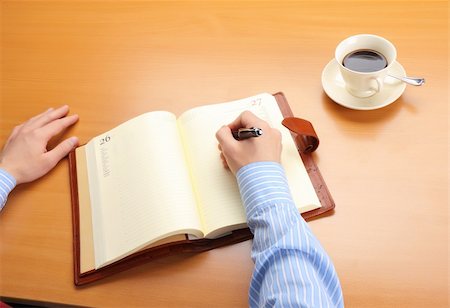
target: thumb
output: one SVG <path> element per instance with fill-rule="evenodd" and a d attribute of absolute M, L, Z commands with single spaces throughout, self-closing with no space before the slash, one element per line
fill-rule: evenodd
<path fill-rule="evenodd" d="M 77 146 L 79 141 L 77 137 L 72 137 L 65 140 L 58 144 L 55 148 L 48 152 L 46 154 L 53 166 L 55 165 L 71 151 Z"/>

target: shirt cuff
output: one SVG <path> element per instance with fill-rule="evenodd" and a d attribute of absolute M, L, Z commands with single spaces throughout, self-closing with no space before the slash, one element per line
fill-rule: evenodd
<path fill-rule="evenodd" d="M 285 172 L 281 164 L 274 162 L 255 162 L 240 168 L 236 175 L 242 199 L 246 211 L 247 219 L 248 221 L 257 213 L 274 204 L 282 203 L 285 204 L 287 203 L 294 204 L 289 188 Z"/>
<path fill-rule="evenodd" d="M 0 168 L 0 211 L 1 211 L 6 203 L 9 193 L 15 188 L 16 184 L 16 179 L 10 174 L 5 170 Z"/>

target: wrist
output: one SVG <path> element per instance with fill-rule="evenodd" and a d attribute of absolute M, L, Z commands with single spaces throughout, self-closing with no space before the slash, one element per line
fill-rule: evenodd
<path fill-rule="evenodd" d="M 11 190 L 18 184 L 15 176 L 7 169 L 1 164 L 0 165 L 0 177 L 2 177 L 7 180 L 10 185 Z"/>
<path fill-rule="evenodd" d="M 18 176 L 17 172 L 15 172 L 14 168 L 6 164 L 2 163 L 0 163 L 0 170 L 4 176 L 5 174 L 10 177 L 8 178 L 13 181 L 14 185 L 15 186 L 21 183 L 18 180 L 19 176 Z"/>
<path fill-rule="evenodd" d="M 241 166 L 237 169 L 235 173 L 236 177 L 238 180 L 239 182 L 239 178 L 244 171 L 250 168 L 258 166 L 273 166 L 280 169 L 283 173 L 284 171 L 283 167 L 280 162 L 274 160 L 268 161 L 270 160 L 266 161 L 260 160 L 262 161 L 255 161 L 247 163 Z"/>

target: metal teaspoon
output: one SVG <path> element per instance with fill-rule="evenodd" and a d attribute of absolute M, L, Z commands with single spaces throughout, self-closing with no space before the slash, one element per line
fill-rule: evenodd
<path fill-rule="evenodd" d="M 425 83 L 425 79 L 424 78 L 408 77 L 399 77 L 391 75 L 387 75 L 389 76 L 402 81 L 408 84 L 415 86 L 420 86 L 424 84 Z"/>

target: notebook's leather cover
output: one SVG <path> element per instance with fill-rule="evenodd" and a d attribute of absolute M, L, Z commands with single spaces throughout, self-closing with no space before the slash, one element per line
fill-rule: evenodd
<path fill-rule="evenodd" d="M 307 212 L 301 214 L 305 219 L 309 219 L 334 209 L 335 205 L 334 201 L 318 168 L 314 160 L 313 155 L 310 149 L 316 149 L 319 143 L 318 138 L 311 123 L 305 120 L 302 120 L 302 124 L 298 129 L 303 130 L 297 134 L 291 133 L 295 141 L 300 155 L 319 199 L 321 203 L 321 207 L 317 209 Z M 280 109 L 285 119 L 293 117 L 293 114 L 285 96 L 282 92 L 279 92 L 274 94 Z"/>
<path fill-rule="evenodd" d="M 106 266 L 97 270 L 93 270 L 83 273 L 80 270 L 80 224 L 78 190 L 76 160 L 76 155 L 74 150 L 69 155 L 69 167 L 72 210 L 73 232 L 74 279 L 75 285 L 79 286 L 84 285 L 144 263 L 149 262 L 155 259 L 175 254 L 200 252 L 235 243 L 241 242 L 252 238 L 252 235 L 248 228 L 234 231 L 229 235 L 216 239 L 209 239 L 189 240 L 187 239 L 151 248 L 138 252 L 112 264 Z M 305 149 L 318 146 L 318 141 L 317 136 L 310 122 L 305 121 L 299 126 L 304 127 L 304 133 L 297 131 L 298 134 L 292 133 L 293 137 L 296 142 L 301 157 L 311 180 L 321 203 L 321 207 L 301 214 L 306 219 L 310 219 L 317 216 L 334 209 L 335 204 L 316 164 L 310 151 L 304 151 Z M 280 110 L 285 118 L 293 117 L 290 107 L 283 93 L 279 92 L 274 95 L 278 103 Z M 317 143 L 313 145 L 307 142 Z"/>

